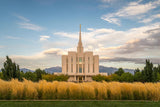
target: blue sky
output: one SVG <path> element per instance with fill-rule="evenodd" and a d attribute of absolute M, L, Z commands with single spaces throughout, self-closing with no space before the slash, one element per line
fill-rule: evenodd
<path fill-rule="evenodd" d="M 61 66 L 61 55 L 67 54 L 67 51 L 75 51 L 78 41 L 79 24 L 83 25 L 82 26 L 82 40 L 85 51 L 92 51 L 100 56 L 100 65 L 112 67 L 119 67 L 135 69 L 136 67 L 143 68 L 144 66 L 145 59 L 150 59 L 155 65 L 160 63 L 160 42 L 159 44 L 160 36 L 160 0 L 0 0 L 0 12 L 1 16 L 0 21 L 0 67 L 2 67 L 5 60 L 5 56 L 8 55 L 17 63 L 19 64 L 21 68 L 30 68 L 28 69 L 44 68 L 56 66 Z"/>

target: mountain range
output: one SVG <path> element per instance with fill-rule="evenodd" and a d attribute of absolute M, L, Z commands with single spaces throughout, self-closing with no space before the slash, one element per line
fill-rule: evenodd
<path fill-rule="evenodd" d="M 113 74 L 114 72 L 118 70 L 118 68 L 111 67 L 99 66 L 99 72 L 105 73 L 105 72 L 109 74 Z M 59 66 L 54 67 L 46 68 L 44 69 L 47 73 L 52 74 L 55 72 L 62 72 L 62 68 Z M 34 71 L 29 69 L 23 68 L 19 69 L 24 72 L 29 72 L 27 71 L 34 72 Z M 132 69 L 124 69 L 125 72 L 129 72 L 133 74 L 134 74 L 134 70 Z"/>

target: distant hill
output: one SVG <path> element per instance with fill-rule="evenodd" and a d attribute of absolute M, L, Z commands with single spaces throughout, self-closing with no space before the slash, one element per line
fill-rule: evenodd
<path fill-rule="evenodd" d="M 62 72 L 62 68 L 58 66 L 54 67 L 46 68 L 44 70 L 48 73 L 53 74 L 55 72 Z"/>
<path fill-rule="evenodd" d="M 112 67 L 108 67 L 102 66 L 100 64 L 99 68 L 99 72 L 103 72 L 101 73 L 107 72 L 108 74 L 112 74 L 119 69 L 117 68 Z M 59 66 L 54 67 L 46 68 L 44 69 L 47 73 L 52 74 L 55 72 L 62 72 L 62 68 Z M 134 70 L 132 69 L 124 69 L 125 72 L 129 72 L 133 74 L 134 74 Z M 23 68 L 19 69 L 22 70 L 24 72 L 29 72 L 27 71 L 34 72 L 34 71 L 29 69 Z"/>
<path fill-rule="evenodd" d="M 24 68 L 19 69 L 25 73 L 31 71 L 29 72 L 33 72 L 35 71 L 25 68 Z"/>
<path fill-rule="evenodd" d="M 99 72 L 107 72 L 108 74 L 112 74 L 118 70 L 118 68 L 111 67 L 99 66 Z M 133 74 L 134 74 L 134 70 L 132 69 L 124 69 L 125 72 L 129 72 Z"/>
<path fill-rule="evenodd" d="M 99 72 L 105 73 L 106 71 L 108 74 L 112 74 L 119 69 L 112 67 L 99 66 Z"/>

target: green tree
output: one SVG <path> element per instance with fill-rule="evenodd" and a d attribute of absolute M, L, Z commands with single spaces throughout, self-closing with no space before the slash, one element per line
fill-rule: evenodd
<path fill-rule="evenodd" d="M 158 72 L 159 74 L 160 72 L 160 66 L 159 64 L 157 68 Z"/>
<path fill-rule="evenodd" d="M 135 68 L 134 75 L 136 72 L 140 72 L 140 69 L 138 67 L 136 70 Z"/>
<path fill-rule="evenodd" d="M 157 82 L 158 72 L 158 67 L 154 67 L 153 69 L 152 78 L 152 82 Z"/>
<path fill-rule="evenodd" d="M 140 82 L 144 82 L 143 81 L 142 73 L 140 72 L 135 72 L 134 77 L 134 81 Z"/>
<path fill-rule="evenodd" d="M 39 68 L 40 69 L 36 69 L 35 72 L 37 80 L 37 81 L 42 80 L 42 74 L 46 75 L 47 73 L 43 70 L 42 70 Z"/>
<path fill-rule="evenodd" d="M 146 64 L 144 68 L 144 70 L 142 70 L 142 73 L 144 82 L 152 82 L 153 78 L 153 66 L 152 62 L 149 61 L 151 60 L 146 60 Z"/>
<path fill-rule="evenodd" d="M 67 81 L 68 80 L 68 76 L 66 75 L 60 74 L 62 75 L 56 75 L 55 80 L 58 81 Z"/>
<path fill-rule="evenodd" d="M 42 78 L 43 80 L 44 78 L 44 80 L 52 82 L 53 81 L 67 81 L 68 80 L 68 76 L 66 75 L 62 75 L 64 74 L 60 75 L 48 74 L 44 75 L 43 73 Z"/>
<path fill-rule="evenodd" d="M 120 76 L 116 74 L 113 74 L 108 77 L 112 78 L 109 80 L 114 81 L 119 81 L 120 80 Z"/>
<path fill-rule="evenodd" d="M 19 65 L 14 62 L 12 62 L 12 61 L 7 55 L 6 57 L 6 61 L 4 63 L 4 68 L 1 69 L 3 74 L 3 79 L 6 80 L 11 80 L 13 77 L 14 79 L 17 78 L 18 80 L 22 80 L 22 77 L 20 72 Z"/>
<path fill-rule="evenodd" d="M 133 82 L 134 80 L 133 75 L 131 73 L 127 72 L 125 73 L 123 73 L 120 78 L 120 81 L 127 82 Z"/>
<path fill-rule="evenodd" d="M 107 81 L 108 81 L 107 76 L 105 76 L 98 74 L 99 75 L 92 76 L 92 79 L 95 81 L 104 81 L 102 80 Z"/>
<path fill-rule="evenodd" d="M 124 70 L 121 68 L 119 68 L 118 71 L 117 71 L 114 73 L 120 76 L 124 73 Z"/>
<path fill-rule="evenodd" d="M 0 72 L 0 79 L 3 79 L 3 74 L 4 73 Z"/>
<path fill-rule="evenodd" d="M 35 81 L 37 81 L 36 73 L 33 73 L 29 71 L 30 72 L 27 72 L 24 74 L 24 78 L 28 80 Z"/>
<path fill-rule="evenodd" d="M 157 73 L 157 81 L 160 82 L 160 73 Z"/>

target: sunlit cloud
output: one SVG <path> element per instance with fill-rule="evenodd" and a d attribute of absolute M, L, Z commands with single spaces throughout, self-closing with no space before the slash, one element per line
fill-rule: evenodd
<path fill-rule="evenodd" d="M 160 5 L 160 0 L 155 1 L 151 1 L 147 3 L 143 4 L 142 3 L 141 4 L 142 0 L 138 0 L 138 1 L 131 2 L 126 6 L 124 6 L 121 10 L 120 8 L 117 12 L 113 13 L 109 13 L 102 16 L 101 19 L 102 19 L 110 23 L 114 23 L 115 24 L 120 25 L 120 18 L 122 18 L 139 19 L 139 15 L 142 15 L 156 8 Z M 147 19 L 149 20 L 145 20 L 141 22 L 151 21 L 152 20 Z"/>
<path fill-rule="evenodd" d="M 41 35 L 40 37 L 40 41 L 45 41 L 49 39 L 51 37 L 46 35 Z"/>

